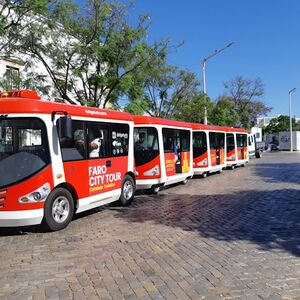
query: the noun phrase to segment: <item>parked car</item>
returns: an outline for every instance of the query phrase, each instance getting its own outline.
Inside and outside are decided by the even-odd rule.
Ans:
[[[269,143],[268,148],[270,151],[278,151],[279,149],[279,143],[277,141],[273,141]]]

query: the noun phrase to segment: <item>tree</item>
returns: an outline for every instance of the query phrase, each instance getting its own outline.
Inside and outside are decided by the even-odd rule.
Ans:
[[[235,104],[231,97],[222,96],[217,99],[217,100],[212,110],[211,114],[209,118],[210,122],[215,125],[224,126],[234,127],[236,126],[239,119],[238,113],[236,112],[235,108]]]
[[[134,115],[143,115],[149,108],[149,104],[147,100],[143,99],[136,99],[134,100],[129,102],[126,106],[124,110]]]
[[[265,127],[264,132],[267,133],[278,133],[282,131],[289,131],[290,129],[290,120],[289,116],[283,115],[281,115],[276,118],[271,119],[269,124]],[[292,120],[292,126],[294,131],[300,130],[300,125],[298,121],[297,123],[294,117]]]
[[[28,24],[25,31],[18,35],[18,41],[15,45],[11,45],[15,50],[32,57],[30,64],[42,63],[50,77],[60,97],[72,103],[104,107],[110,102],[114,104],[120,96],[129,92],[135,84],[135,73],[150,64],[153,58],[162,46],[159,42],[149,46],[146,40],[149,21],[146,16],[140,16],[136,26],[131,26],[127,19],[128,6],[106,0],[90,0],[83,9],[79,10],[76,4],[70,1],[60,1],[48,11],[46,18],[36,17],[35,21]]]
[[[177,67],[171,66],[167,64],[165,57],[158,57],[160,58],[148,67],[146,72],[143,76],[142,82],[143,90],[143,99],[145,99],[148,104],[146,111],[149,115],[158,117],[169,118],[174,118],[179,110],[194,96],[199,84],[194,73],[192,73],[186,70],[182,70]]]
[[[204,95],[203,93],[195,93],[192,98],[190,98],[187,102],[183,104],[181,109],[176,112],[175,117],[178,120],[189,122],[203,123],[204,121],[204,109],[206,106],[208,114],[208,118],[211,122],[211,115],[213,108],[213,103],[209,97]]]
[[[16,37],[16,33],[24,30],[24,23],[30,14],[44,14],[48,9],[51,4],[58,0],[13,0],[15,1],[7,0],[2,0],[0,4],[0,52],[14,42]]]
[[[241,76],[237,76],[237,77],[223,84],[229,97],[231,98],[235,105],[235,109],[239,117],[237,125],[249,128],[255,124],[258,116],[266,115],[267,113],[271,111],[271,107],[269,107],[261,100],[264,94],[264,85],[261,79],[257,78],[253,80],[249,79],[246,79]]]

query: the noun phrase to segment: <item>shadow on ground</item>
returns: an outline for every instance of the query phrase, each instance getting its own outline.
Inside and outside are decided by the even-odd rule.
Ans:
[[[175,195],[175,194],[138,197],[132,207],[127,211],[120,210],[116,217],[122,218],[126,218],[128,222],[152,222],[173,227],[179,227],[187,231],[197,231],[200,236],[222,240],[232,241],[237,240],[247,240],[258,245],[264,250],[279,249],[289,252],[294,255],[300,256],[300,191],[293,189],[288,189],[284,190],[264,191],[250,191],[231,194],[197,196],[193,195]]]
[[[260,163],[255,166],[254,175],[262,177],[265,182],[276,183],[280,183],[284,182],[291,183],[295,183],[300,185],[300,163],[284,163],[268,164]]]

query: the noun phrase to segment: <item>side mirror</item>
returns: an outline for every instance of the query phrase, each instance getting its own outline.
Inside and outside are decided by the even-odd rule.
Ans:
[[[59,138],[69,138],[69,139],[73,138],[72,129],[72,120],[70,116],[63,116],[59,118],[57,122],[58,128],[58,134]]]

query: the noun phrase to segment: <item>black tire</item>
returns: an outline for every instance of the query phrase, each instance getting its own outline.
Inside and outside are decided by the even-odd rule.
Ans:
[[[151,194],[158,194],[159,190],[160,192],[160,187],[158,186],[152,186],[150,190],[151,192]]]
[[[206,172],[201,175],[203,177],[201,178],[206,178],[208,174]]]
[[[47,198],[44,208],[44,214],[43,225],[46,230],[51,231],[58,231],[63,229],[69,224],[73,217],[74,213],[74,203],[73,198],[70,192],[63,188],[58,188],[53,190]]]
[[[130,205],[134,198],[135,190],[136,189],[134,180],[133,179],[130,175],[125,175],[122,185],[121,194],[119,201],[122,206],[126,206]]]
[[[231,168],[231,170],[234,170],[235,169],[235,165],[232,165]]]

